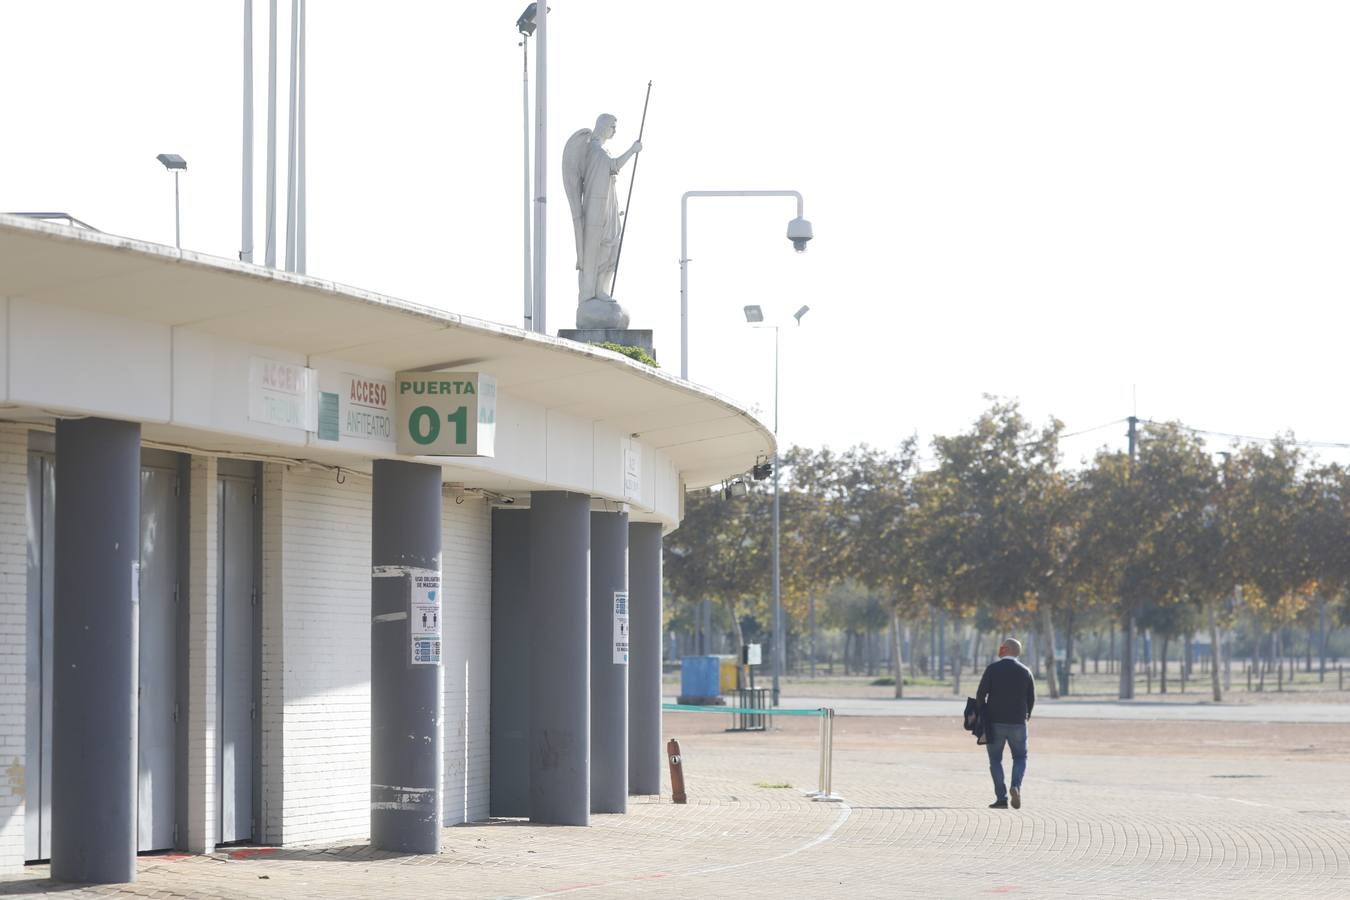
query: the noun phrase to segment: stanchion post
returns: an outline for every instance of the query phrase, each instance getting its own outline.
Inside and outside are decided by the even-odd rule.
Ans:
[[[811,795],[815,801],[839,801],[843,799],[832,792],[832,759],[833,737],[833,722],[835,713],[832,708],[823,708],[819,710],[821,718],[821,753],[819,790]]]
[[[827,720],[824,709],[820,710],[819,739],[818,780],[818,788],[814,795],[818,797],[827,793],[826,757],[827,751]]]
[[[682,769],[682,756],[679,743],[674,739],[670,739],[667,745],[667,750],[672,788],[672,799],[675,804],[686,804],[687,800]]]

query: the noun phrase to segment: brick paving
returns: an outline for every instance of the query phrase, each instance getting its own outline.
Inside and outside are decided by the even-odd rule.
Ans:
[[[817,761],[813,721],[780,719],[782,730],[766,734],[726,734],[721,716],[669,715],[668,731],[682,739],[691,801],[682,807],[660,798],[635,798],[625,816],[595,816],[592,828],[544,827],[507,820],[445,829],[442,855],[418,857],[376,853],[363,844],[286,848],[239,848],[210,856],[142,857],[135,885],[74,888],[47,882],[45,865],[0,880],[0,893],[68,897],[260,898],[595,897],[970,897],[987,895],[1125,897],[1350,897],[1350,726],[1234,723],[1033,722],[1023,810],[993,811],[984,752],[951,720],[866,717],[836,720],[835,786],[844,803],[812,803],[801,791],[814,787]]]

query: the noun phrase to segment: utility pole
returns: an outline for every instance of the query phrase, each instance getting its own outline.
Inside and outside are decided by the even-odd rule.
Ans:
[[[1134,699],[1135,621],[1134,612],[1131,607],[1126,613],[1122,638],[1122,659],[1119,694],[1121,699]],[[1129,476],[1133,481],[1135,464],[1137,459],[1138,433],[1138,418],[1132,415],[1127,418],[1128,426],[1127,436],[1130,465]]]

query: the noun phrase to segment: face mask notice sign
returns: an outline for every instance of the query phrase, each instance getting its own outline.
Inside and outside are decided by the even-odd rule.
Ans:
[[[410,591],[409,615],[411,651],[410,663],[414,665],[437,665],[441,664],[442,646],[441,615],[441,572],[434,570],[413,568],[409,571]]]
[[[629,618],[628,591],[615,591],[614,595],[613,654],[613,663],[626,665],[629,661]]]

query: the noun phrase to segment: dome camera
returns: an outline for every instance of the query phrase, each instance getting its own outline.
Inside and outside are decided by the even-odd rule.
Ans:
[[[793,243],[794,249],[798,252],[804,252],[807,244],[813,237],[812,224],[806,219],[799,217],[789,222],[787,230],[787,238]]]

